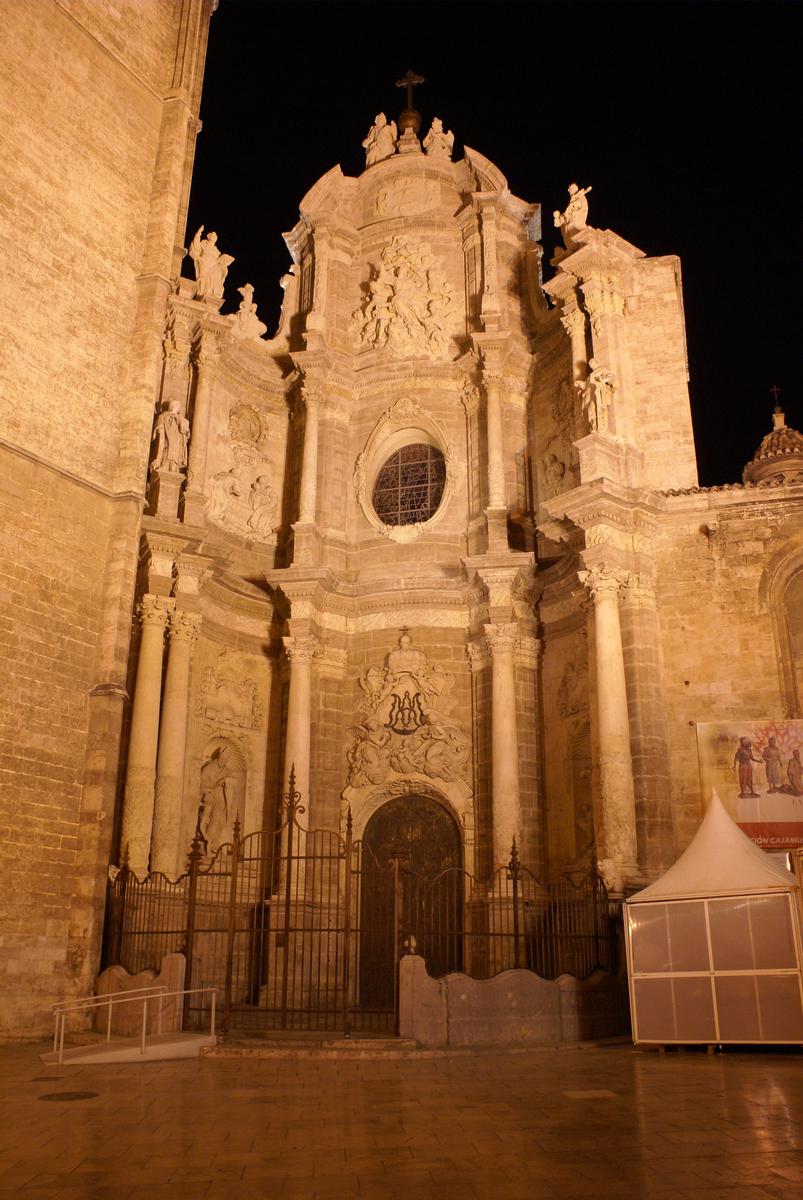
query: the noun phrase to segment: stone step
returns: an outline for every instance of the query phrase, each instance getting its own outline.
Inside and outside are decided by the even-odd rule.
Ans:
[[[250,1037],[240,1037],[235,1034],[203,1051],[204,1057],[227,1058],[327,1058],[331,1059],[396,1058],[419,1054],[421,1050],[414,1041],[400,1038],[376,1038],[361,1036],[347,1038],[343,1036],[301,1035]]]

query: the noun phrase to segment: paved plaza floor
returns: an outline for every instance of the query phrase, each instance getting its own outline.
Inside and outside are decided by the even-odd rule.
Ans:
[[[0,1049],[0,1200],[14,1195],[37,1200],[268,1200],[281,1197],[323,1200],[464,1200],[525,1200],[659,1197],[663,1200],[799,1200],[803,1193],[803,1055],[790,1053],[648,1053],[625,1046],[478,1053],[467,1056],[355,1060],[226,1058],[120,1066],[42,1067],[37,1045]]]

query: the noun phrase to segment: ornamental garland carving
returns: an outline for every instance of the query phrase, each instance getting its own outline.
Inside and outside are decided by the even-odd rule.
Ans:
[[[352,329],[356,333],[360,349],[386,349],[395,358],[445,359],[449,357],[449,327],[454,313],[454,289],[448,281],[442,265],[425,242],[414,238],[395,236],[383,249],[368,285],[368,293],[353,316]]]
[[[385,666],[368,668],[359,681],[366,698],[359,708],[365,719],[350,730],[354,740],[347,754],[349,768],[348,785],[356,788],[384,782],[395,777],[418,775],[445,782],[466,779],[469,759],[469,742],[460,725],[448,718],[454,701],[450,694],[454,683],[453,676],[437,665],[431,665],[423,652],[413,648],[410,636],[405,631],[400,638],[398,648],[387,655]]]

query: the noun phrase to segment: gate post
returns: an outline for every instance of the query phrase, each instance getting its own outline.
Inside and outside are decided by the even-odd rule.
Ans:
[[[353,844],[353,833],[352,814],[350,804],[347,811],[345,851],[346,867],[344,889],[344,921],[343,926],[344,948],[343,991],[343,1016],[344,1036],[349,1038],[351,1033],[349,995],[350,983],[351,895],[352,888],[351,884]]]
[[[188,861],[188,884],[186,925],[184,943],[184,953],[186,962],[184,983],[185,989],[182,1020],[182,1029],[186,1028],[189,1016],[190,1004],[189,990],[192,984],[193,966],[193,949],[195,925],[197,879],[200,863],[203,857],[202,841],[197,831],[192,841]]]
[[[224,1035],[228,1034],[230,1022],[234,943],[236,928],[236,903],[240,849],[241,843],[239,815],[234,821],[231,857],[231,887],[229,907],[224,1003],[221,1026]]]
[[[122,963],[122,949],[128,890],[131,872],[129,862],[128,844],[126,844],[122,864],[115,880],[107,885],[108,890],[107,909],[109,916],[109,932],[107,940],[105,967]],[[116,891],[115,903],[112,898],[112,889]]]
[[[512,842],[510,861],[508,865],[509,874],[513,887],[513,926],[514,948],[514,969],[520,968],[520,946],[519,942],[520,934],[518,903],[518,898],[520,874],[520,865],[515,835]]]
[[[287,1009],[289,974],[292,885],[293,861],[293,834],[297,812],[304,813],[304,808],[299,804],[301,797],[295,786],[295,766],[292,762],[289,775],[288,790],[285,796],[287,820],[287,855],[285,877],[284,946],[281,1004],[281,1029],[287,1029]]]

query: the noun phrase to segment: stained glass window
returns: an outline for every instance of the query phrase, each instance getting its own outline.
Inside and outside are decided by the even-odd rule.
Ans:
[[[382,523],[393,526],[421,523],[430,519],[438,509],[442,497],[446,479],[445,460],[439,449],[427,444],[417,443],[402,447],[387,460],[379,472],[374,486],[372,498],[375,510]]]

